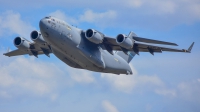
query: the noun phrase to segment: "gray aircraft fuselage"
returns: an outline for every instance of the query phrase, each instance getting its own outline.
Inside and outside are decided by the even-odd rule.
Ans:
[[[75,27],[71,26],[67,23],[63,21],[56,18],[52,18],[46,17],[41,20],[39,24],[41,33],[44,39],[51,47],[53,54],[68,65],[75,68],[91,70],[92,71],[108,73],[123,74],[132,74],[132,71],[127,61],[126,61],[116,53],[113,53],[113,55],[106,50],[105,50],[101,44],[96,44],[92,42],[89,41],[85,36],[84,31]]]

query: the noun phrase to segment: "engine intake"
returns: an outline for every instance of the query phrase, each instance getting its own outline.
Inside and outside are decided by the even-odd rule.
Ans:
[[[44,44],[45,42],[45,41],[40,32],[36,31],[32,31],[30,35],[31,39],[35,42],[37,43]]]
[[[122,34],[119,34],[116,38],[116,42],[122,47],[128,49],[134,48],[133,47],[134,43],[130,37],[129,39],[126,35]]]
[[[96,44],[99,44],[103,42],[104,36],[98,32],[92,29],[88,29],[85,33],[85,37],[90,41]]]
[[[16,37],[14,40],[14,44],[17,48],[22,49],[29,49],[30,47],[30,42],[25,39],[21,37]]]

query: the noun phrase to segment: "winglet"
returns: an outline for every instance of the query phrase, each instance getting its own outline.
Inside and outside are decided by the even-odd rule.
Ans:
[[[193,42],[190,47],[189,47],[187,51],[190,53],[191,53],[191,51],[194,45],[194,42]]]
[[[10,48],[8,46],[7,51],[6,53],[3,53],[3,55],[8,56],[6,54],[10,52]]]
[[[8,46],[7,53],[10,52],[10,48]]]

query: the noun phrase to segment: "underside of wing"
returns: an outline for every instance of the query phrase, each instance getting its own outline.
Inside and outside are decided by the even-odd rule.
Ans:
[[[14,50],[10,52],[4,53],[5,56],[10,56],[8,57],[20,55],[29,54],[29,52],[28,51],[16,49],[17,50]]]
[[[24,55],[29,54],[27,55],[32,55],[36,57],[38,57],[38,55],[44,54],[48,56],[49,58],[49,54],[52,53],[51,48],[50,46],[46,44],[47,45],[40,45],[36,43],[31,43],[30,46],[30,48],[24,49],[17,49],[3,54],[6,56],[10,56],[9,57],[13,56]]]
[[[14,43],[15,47],[19,48],[15,50],[3,54],[6,56],[15,56],[28,54],[29,55],[35,55],[33,56],[38,57],[38,55],[43,54],[47,55],[49,57],[50,55],[48,54],[52,53],[51,47],[43,38],[40,32],[34,30],[34,31],[31,32],[31,39],[33,42],[30,41],[25,38],[21,37],[17,37],[14,39]]]
[[[103,43],[108,44],[113,46],[114,45],[118,46],[118,45],[115,38],[110,37],[106,36],[105,35]]]

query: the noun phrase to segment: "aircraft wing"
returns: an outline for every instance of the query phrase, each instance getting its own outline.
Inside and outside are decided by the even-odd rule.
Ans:
[[[38,57],[38,55],[43,54],[47,55],[49,58],[49,54],[52,53],[51,48],[48,44],[41,44],[43,45],[35,43],[31,43],[30,46],[31,44],[30,48],[26,49],[17,49],[9,52],[9,51],[6,53],[4,53],[5,56],[9,56],[9,57],[13,56],[24,55],[28,54],[29,55],[35,55],[33,56]]]
[[[9,56],[14,56],[21,55],[28,54],[28,51],[18,49],[14,50],[3,54],[5,55],[11,57]]]
[[[170,48],[161,46],[157,46],[149,44],[142,43],[136,42],[134,46],[135,47],[139,49],[139,52],[150,52],[152,54],[155,52],[162,53],[162,51],[177,52],[183,52],[190,53],[192,48],[194,44],[194,41],[192,44],[186,51],[186,49],[182,49]]]
[[[177,52],[183,52],[190,53],[194,44],[194,41],[192,44],[187,50],[185,49],[181,49],[171,48],[155,45],[149,44],[147,43],[152,43],[168,45],[173,45],[177,46],[177,44],[168,42],[160,41],[149,39],[142,38],[142,39],[139,36],[138,38],[134,40],[134,45],[132,49],[127,49],[123,48],[119,45],[117,43],[115,38],[113,38],[105,36],[104,38],[104,42],[103,43],[105,47],[106,50],[111,53],[112,50],[121,51],[125,52],[127,54],[128,51],[133,51],[137,54],[139,54],[139,52],[149,52],[153,55],[155,53],[162,53],[162,51]],[[141,39],[141,42],[139,42],[140,40]]]
[[[175,43],[168,42],[155,40],[151,39],[148,39],[140,37],[133,36],[132,38],[136,41],[148,43],[161,44],[166,45],[168,45],[179,46]]]

